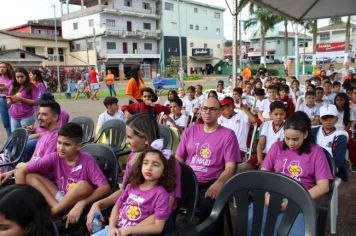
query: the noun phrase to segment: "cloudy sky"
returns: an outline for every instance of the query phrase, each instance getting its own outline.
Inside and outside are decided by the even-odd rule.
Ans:
[[[60,5],[59,0],[11,0],[2,5],[2,8],[0,24],[0,29],[3,29],[18,25],[23,24],[27,22],[27,20],[32,20],[46,18],[50,18],[54,16],[54,13],[52,5],[56,5],[56,12],[57,16],[60,16]],[[232,17],[226,5],[225,0],[194,0],[196,1],[218,6],[226,8],[224,15],[224,26],[225,38],[230,39],[232,38]],[[246,9],[242,15],[242,20],[247,19],[248,15]],[[322,26],[327,24],[328,20],[324,20],[318,24]],[[232,6],[232,0],[227,0],[230,6]],[[242,39],[244,39],[244,32],[242,32]],[[292,31],[291,26],[288,30]],[[248,38],[248,32],[246,36]]]

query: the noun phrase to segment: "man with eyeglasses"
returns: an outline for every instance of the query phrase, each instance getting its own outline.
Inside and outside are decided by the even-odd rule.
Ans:
[[[209,215],[214,203],[226,181],[228,181],[234,174],[236,170],[236,165],[241,162],[240,149],[235,135],[233,131],[227,128],[220,126],[217,121],[221,114],[219,101],[215,98],[211,97],[206,100],[201,108],[202,114],[200,114],[205,124],[197,124],[188,128],[182,135],[181,139],[176,152],[176,158],[186,163],[192,168],[196,175],[199,187],[198,204],[200,222],[204,221]],[[219,235],[223,232],[223,213],[216,230]]]

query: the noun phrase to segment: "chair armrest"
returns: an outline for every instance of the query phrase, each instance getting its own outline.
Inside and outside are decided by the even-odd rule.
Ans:
[[[209,231],[211,231],[214,227],[216,223],[217,219],[218,218],[214,218],[211,216],[209,216],[206,220],[197,226],[187,232],[185,232],[185,235],[191,236],[200,235],[209,235]]]
[[[187,235],[187,234],[195,225],[194,223],[190,222],[185,222],[178,225],[178,226],[174,228],[174,229],[171,233],[163,234],[165,236],[172,236]]]
[[[318,217],[317,222],[317,236],[321,236],[325,235],[325,233],[327,218],[330,206],[331,200],[333,193],[333,189],[332,189],[320,199],[320,204]]]

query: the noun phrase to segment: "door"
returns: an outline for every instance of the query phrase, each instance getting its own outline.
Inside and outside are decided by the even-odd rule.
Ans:
[[[131,21],[127,21],[127,31],[131,32],[132,30],[132,25]]]
[[[133,54],[137,54],[138,53],[137,50],[137,43],[133,43]]]
[[[127,44],[125,41],[123,44],[123,54],[127,54],[128,53],[128,49]]]

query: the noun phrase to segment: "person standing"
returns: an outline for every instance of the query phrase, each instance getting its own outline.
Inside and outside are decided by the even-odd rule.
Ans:
[[[252,76],[252,72],[250,68],[250,66],[248,63],[244,69],[243,68],[242,74],[244,81],[249,81],[250,77]]]
[[[145,87],[144,82],[142,78],[142,70],[140,67],[140,65],[136,65],[132,67],[130,77],[130,81],[129,79],[126,89],[126,93],[124,93],[128,96],[129,100],[129,104],[133,103],[142,102],[142,100],[141,89]]]
[[[13,69],[11,65],[7,63],[3,62],[1,63],[0,64],[0,114],[3,126],[8,137],[11,133],[11,127],[10,120],[9,111],[6,99],[6,97],[9,93],[9,89],[13,82]]]
[[[94,67],[92,67],[89,73],[89,81],[91,92],[91,98],[93,101],[95,97],[96,100],[100,100],[96,97],[97,91],[98,93],[99,87],[100,87],[97,79],[97,74],[98,76],[97,72],[96,72]]]
[[[115,84],[114,86],[115,80],[115,75],[110,71],[112,70],[108,70],[107,73],[106,78],[105,76],[105,81],[110,93],[111,98],[112,97],[113,93],[116,98],[117,96],[115,89]]]

